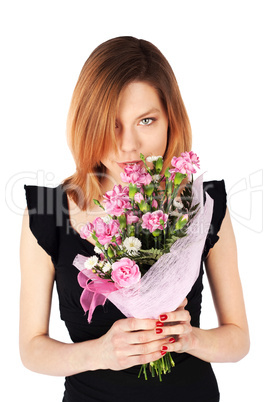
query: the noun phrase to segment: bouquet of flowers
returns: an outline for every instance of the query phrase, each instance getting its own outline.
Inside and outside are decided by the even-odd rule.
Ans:
[[[203,202],[202,176],[193,182],[193,173],[196,173],[195,167],[199,167],[199,159],[193,151],[183,153],[178,157],[172,157],[172,168],[167,168],[162,176],[163,160],[162,156],[152,156],[145,159],[144,154],[139,154],[143,164],[129,164],[121,174],[122,181],[128,184],[124,187],[118,184],[104,195],[104,208],[97,199],[93,201],[108,214],[104,218],[98,217],[92,223],[88,222],[81,230],[80,236],[85,239],[92,237],[95,241],[95,251],[97,255],[89,257],[78,254],[72,263],[79,269],[78,280],[83,290],[80,301],[84,311],[88,313],[88,322],[90,323],[95,307],[104,304],[107,298],[128,317],[145,318],[156,318],[163,312],[176,310],[190,290],[198,276],[201,256],[212,215],[213,201],[207,194],[205,207]],[[139,375],[143,372],[147,380],[147,365],[152,375],[158,375],[161,382],[162,373],[166,374],[175,365],[169,352],[160,359],[142,366]],[[153,162],[153,168],[148,167],[147,162]]]

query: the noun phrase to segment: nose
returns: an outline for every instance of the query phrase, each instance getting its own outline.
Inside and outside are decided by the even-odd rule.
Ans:
[[[118,139],[119,139],[118,143],[119,149],[123,152],[128,153],[137,151],[140,147],[140,140],[136,131],[134,127],[121,127],[120,126]]]

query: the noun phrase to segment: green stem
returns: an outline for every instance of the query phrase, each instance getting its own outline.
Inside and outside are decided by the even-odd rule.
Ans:
[[[171,204],[173,201],[177,192],[178,192],[179,186],[175,186],[169,202],[168,203],[167,209],[166,213],[168,214],[169,213],[169,209],[171,205]]]
[[[175,364],[172,358],[170,353],[168,351],[168,353],[158,360],[150,363],[149,366],[149,370],[151,374],[152,377],[158,376],[160,383],[162,380],[162,374],[166,374],[171,372],[171,368],[175,366]],[[145,364],[141,366],[138,377],[139,379],[142,373],[144,374],[145,381],[146,380],[148,379],[147,374],[147,368],[148,364]]]

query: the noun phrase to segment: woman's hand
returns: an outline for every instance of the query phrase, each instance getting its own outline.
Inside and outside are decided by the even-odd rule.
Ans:
[[[195,342],[195,338],[192,329],[193,329],[190,323],[191,317],[189,313],[185,308],[187,304],[187,298],[182,303],[175,311],[163,314],[159,317],[159,321],[157,323],[158,328],[156,330],[162,338],[163,336],[167,337],[166,342],[162,347],[162,351],[167,352],[172,352],[183,353],[188,351],[194,348]]]
[[[145,364],[160,359],[167,351],[180,353],[185,352],[193,347],[194,339],[190,322],[191,318],[189,312],[184,308],[187,304],[187,299],[180,305],[175,311],[160,315],[159,320],[130,318],[119,320],[114,323],[110,330],[98,340],[99,348],[101,369],[122,370],[137,365]]]
[[[156,331],[162,323],[158,320],[152,319],[145,319],[127,318],[116,321],[109,331],[104,335],[98,339],[99,352],[101,369],[122,370],[137,365],[145,364],[159,359],[166,353],[163,349],[163,346],[167,344],[167,340],[160,336]]]

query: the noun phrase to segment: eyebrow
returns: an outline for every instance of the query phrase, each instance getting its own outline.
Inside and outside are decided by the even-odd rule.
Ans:
[[[137,117],[137,119],[141,119],[143,117],[152,113],[156,113],[156,112],[160,113],[160,110],[156,108],[153,108],[151,109]]]

